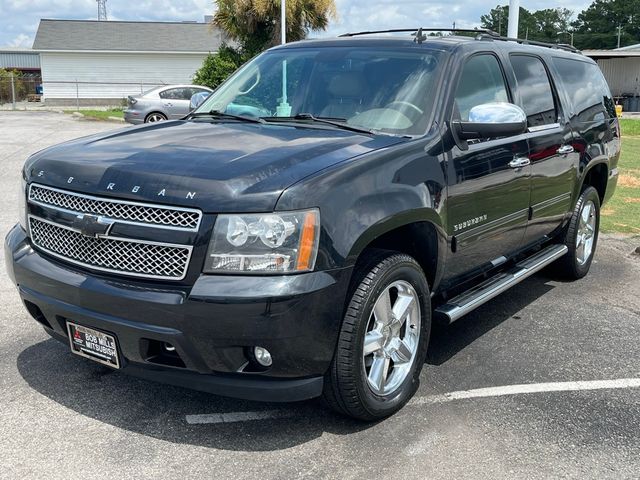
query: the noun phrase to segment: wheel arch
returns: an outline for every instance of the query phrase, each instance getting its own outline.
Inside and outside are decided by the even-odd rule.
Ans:
[[[600,199],[600,204],[604,203],[609,175],[609,166],[606,161],[601,161],[590,165],[585,170],[579,184],[579,189],[576,193],[576,200],[587,185],[595,188]]]
[[[144,118],[144,122],[146,123],[148,118],[152,115],[155,114],[159,114],[165,117],[165,120],[169,120],[167,119],[169,118],[167,113],[162,111],[158,109],[156,109],[147,113]]]
[[[418,212],[414,211],[385,219],[375,224],[365,231],[355,242],[348,258],[350,264],[354,265],[361,261],[367,250],[380,249],[405,253],[415,258],[422,268],[432,292],[436,289],[441,279],[444,266],[444,261],[447,244],[446,235],[439,216],[436,212],[430,209],[422,209]]]

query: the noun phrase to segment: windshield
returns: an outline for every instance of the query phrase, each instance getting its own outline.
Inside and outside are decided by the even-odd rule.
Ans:
[[[198,108],[196,112],[218,111],[223,113],[277,120],[304,114],[343,122],[349,125],[393,134],[420,135],[425,132],[430,117],[436,69],[440,53],[433,50],[403,50],[380,48],[326,47],[322,48],[294,48],[270,51],[255,58],[236,73],[219,88]]]

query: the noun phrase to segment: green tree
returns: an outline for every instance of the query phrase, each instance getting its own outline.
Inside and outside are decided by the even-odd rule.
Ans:
[[[22,100],[25,98],[28,89],[26,84],[22,78],[22,74],[18,71],[12,70],[8,70],[0,68],[0,104],[4,103],[8,103],[12,101],[11,76],[13,75],[14,79],[13,81],[16,101]]]
[[[213,23],[227,33],[230,38],[240,43],[244,49],[257,53],[280,42],[281,8],[281,0],[216,0],[217,10],[214,16]],[[336,10],[334,0],[286,0],[287,40],[292,41],[304,39],[310,31],[326,29],[331,19],[336,17]]]
[[[520,11],[518,31],[518,38],[538,41],[568,43],[572,29],[571,26],[572,11],[564,8],[557,8],[545,9],[531,12],[520,6]],[[509,7],[506,5],[502,6],[498,5],[480,18],[482,27],[492,30],[506,36],[508,29],[508,25]]]
[[[280,43],[280,14],[281,5],[280,0],[216,0],[217,9],[212,24],[219,27],[235,45],[223,44],[217,54],[210,55],[204,60],[203,65],[195,74],[194,79],[196,83],[215,88],[240,66],[254,56],[268,48]],[[335,18],[336,12],[334,0],[286,0],[287,41],[295,41],[303,39],[312,31],[326,29],[330,19]]]
[[[226,80],[243,62],[242,56],[237,50],[223,43],[216,54],[210,54],[204,59],[202,67],[195,73],[193,80],[194,84],[207,86],[214,89]]]
[[[573,15],[573,11],[563,8],[554,8],[535,11],[533,15],[535,22],[535,39],[543,41],[552,42],[568,43],[568,36],[570,40],[571,28],[571,19]]]
[[[580,13],[573,25],[575,29],[575,44],[580,48],[613,48],[617,47],[618,27],[620,27],[620,45],[624,46],[640,42],[640,0],[596,0],[585,10]]]
[[[487,14],[481,16],[481,27],[497,32],[501,35],[506,36],[508,29],[508,25],[509,7],[498,5]],[[536,19],[527,9],[520,7],[519,23],[518,28],[518,38],[532,38],[537,30]]]

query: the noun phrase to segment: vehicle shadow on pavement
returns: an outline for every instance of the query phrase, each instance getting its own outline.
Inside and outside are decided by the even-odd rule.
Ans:
[[[450,325],[433,324],[426,364],[438,366],[442,365],[470,344],[504,322],[510,319],[519,319],[518,312],[556,287],[548,282],[557,281],[556,275],[550,271],[544,270],[517,285]]]
[[[227,398],[135,378],[80,358],[70,353],[68,347],[52,339],[28,347],[19,354],[16,367],[29,386],[53,401],[83,416],[130,431],[171,442],[239,451],[270,451],[288,448],[308,442],[319,437],[325,432],[341,435],[346,435],[367,429],[375,425],[355,421],[336,414],[317,401],[311,401],[286,404],[252,402]],[[551,278],[542,273],[529,279],[450,326],[434,326],[427,364],[441,365],[467,346],[497,326],[513,317],[526,306],[555,287],[548,282]],[[203,414],[222,414],[230,412],[264,412],[277,418],[232,423],[188,424],[186,415]]]
[[[269,451],[289,448],[318,438],[325,432],[343,435],[365,430],[375,425],[352,420],[334,413],[317,400],[286,404],[253,402],[227,398],[135,378],[75,356],[63,345],[52,338],[28,347],[20,353],[17,359],[17,367],[20,374],[31,387],[51,400],[83,416],[129,431],[171,442],[239,451]],[[192,425],[187,423],[186,416],[196,414],[222,414],[228,412],[274,412],[274,416],[285,417],[242,422]],[[58,417],[50,421],[61,422],[65,421]]]

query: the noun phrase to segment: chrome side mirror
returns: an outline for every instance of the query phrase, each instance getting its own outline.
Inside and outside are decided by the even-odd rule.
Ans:
[[[526,132],[527,128],[527,118],[525,113],[519,106],[509,103],[488,103],[474,106],[469,112],[469,121],[454,120],[452,124],[456,131],[457,136],[461,139],[467,140],[472,139],[481,139],[502,137],[518,135]]]

